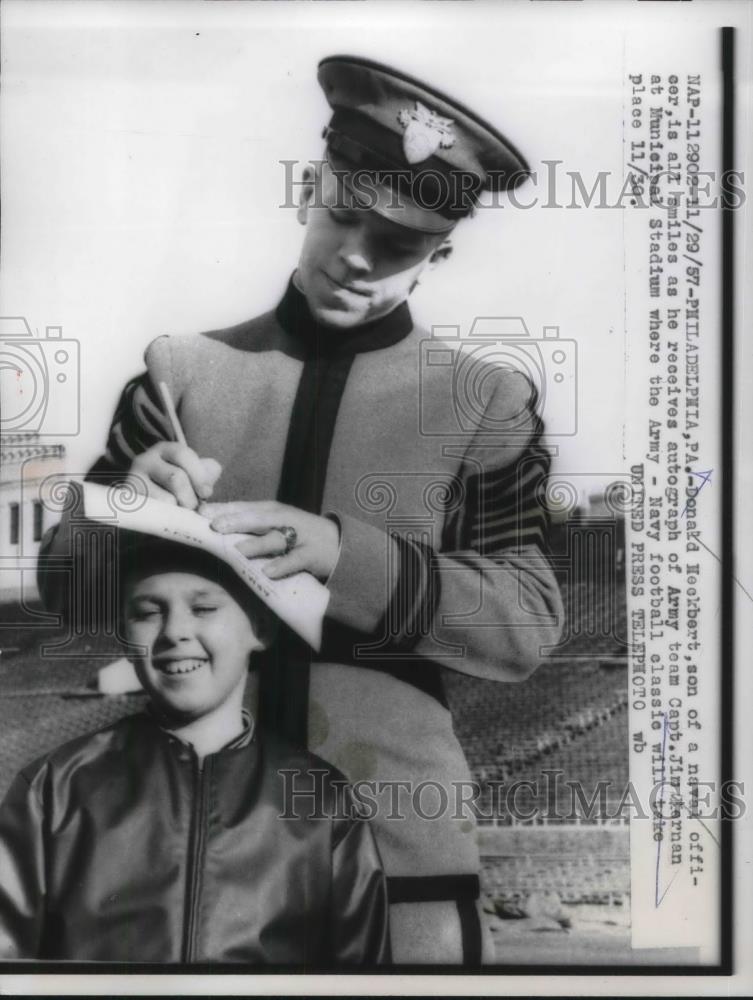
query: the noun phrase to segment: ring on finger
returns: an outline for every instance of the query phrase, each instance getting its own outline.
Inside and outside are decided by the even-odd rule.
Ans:
[[[285,541],[285,548],[283,554],[286,554],[292,550],[297,544],[297,531],[291,526],[282,526],[277,529],[282,535]]]

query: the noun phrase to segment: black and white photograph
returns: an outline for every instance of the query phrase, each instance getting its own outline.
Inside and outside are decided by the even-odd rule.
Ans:
[[[750,170],[753,7],[747,0],[648,2],[259,2],[243,0],[3,0],[0,4],[0,991],[275,992],[359,992],[598,995],[663,993],[743,996],[750,985],[751,821],[749,631],[753,562],[743,516],[751,483]]]

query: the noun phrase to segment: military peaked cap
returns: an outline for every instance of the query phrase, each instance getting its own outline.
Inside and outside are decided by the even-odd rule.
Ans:
[[[320,61],[317,76],[334,114],[325,132],[328,162],[351,192],[359,206],[372,208],[398,223],[430,234],[450,231],[459,219],[470,214],[483,190],[504,191],[513,188],[529,175],[529,167],[520,152],[496,129],[456,100],[411,77],[375,61],[340,54]]]

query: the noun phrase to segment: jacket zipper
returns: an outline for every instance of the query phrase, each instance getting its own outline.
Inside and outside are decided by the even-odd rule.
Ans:
[[[206,835],[206,812],[211,764],[211,757],[205,757],[203,768],[199,767],[199,761],[194,757],[194,790],[192,819],[189,834],[188,848],[186,897],[183,934],[183,962],[194,961],[198,931],[198,915],[202,883],[202,866]]]

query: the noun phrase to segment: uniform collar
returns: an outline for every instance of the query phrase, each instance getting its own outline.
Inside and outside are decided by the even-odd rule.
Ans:
[[[286,331],[305,345],[308,353],[331,356],[352,355],[382,349],[393,345],[404,339],[411,332],[413,325],[411,314],[407,302],[401,303],[389,314],[349,330],[336,329],[319,323],[312,315],[304,295],[296,288],[292,276],[286,291],[276,310],[277,321]]]

